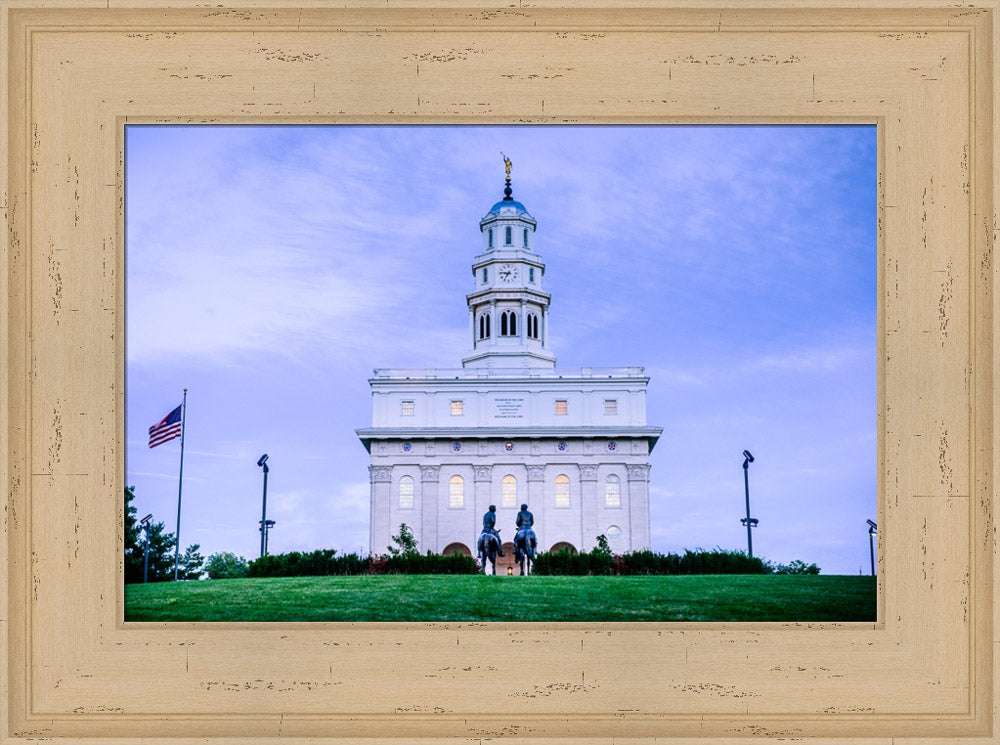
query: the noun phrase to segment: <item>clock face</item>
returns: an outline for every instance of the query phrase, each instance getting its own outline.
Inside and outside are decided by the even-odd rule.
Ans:
[[[517,280],[517,267],[514,265],[500,265],[498,269],[498,277],[503,282],[510,283]]]

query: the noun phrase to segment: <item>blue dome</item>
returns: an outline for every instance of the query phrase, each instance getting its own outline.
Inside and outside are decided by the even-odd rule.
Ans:
[[[520,213],[527,213],[527,211],[523,204],[515,200],[502,200],[495,203],[489,211],[489,214],[498,214],[504,208],[513,208]]]

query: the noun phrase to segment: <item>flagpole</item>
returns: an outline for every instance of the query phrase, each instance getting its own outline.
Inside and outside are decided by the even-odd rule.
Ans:
[[[180,466],[178,492],[177,523],[175,538],[174,581],[178,581],[178,558],[180,529],[181,503],[183,468],[184,440],[186,421],[186,397],[188,389],[185,387],[183,395],[181,421],[181,435]]]

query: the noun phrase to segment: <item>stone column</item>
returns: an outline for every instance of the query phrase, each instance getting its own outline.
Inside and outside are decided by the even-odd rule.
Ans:
[[[392,466],[369,466],[371,489],[371,503],[370,552],[376,554],[384,553],[390,541],[391,531],[391,502],[390,495]]]
[[[545,465],[528,465],[527,470],[527,496],[526,501],[530,510],[536,518],[533,528],[536,534],[539,552],[545,550],[550,546],[545,537],[546,521],[546,502],[544,492]]]
[[[520,303],[520,314],[519,337],[520,342],[523,347],[526,339],[526,331],[525,329],[527,320],[526,317],[526,304],[523,298]]]
[[[469,307],[470,313],[470,330],[473,351],[477,348],[477,340],[476,315],[476,310],[474,305],[470,303]]]
[[[496,300],[491,298],[489,307],[490,327],[489,346],[491,347],[495,346],[495,341],[499,333],[498,321],[496,317]]]
[[[647,549],[651,549],[651,532],[649,506],[649,491],[648,487],[650,466],[646,464],[636,464],[627,466],[628,480],[628,501],[629,535],[628,546],[631,551]]]
[[[438,516],[440,508],[439,465],[421,465],[421,491],[422,539],[421,552],[432,551],[439,554],[445,547],[438,544]]]
[[[596,546],[596,538],[599,532],[597,521],[598,507],[597,467],[593,465],[584,465],[580,467],[581,499],[580,511],[581,515],[581,545],[577,547],[581,551],[588,551]]]

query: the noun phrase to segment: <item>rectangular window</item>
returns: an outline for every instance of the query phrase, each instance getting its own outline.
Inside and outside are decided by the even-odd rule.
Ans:
[[[483,268],[482,273],[482,280],[485,284],[488,281],[487,276],[488,278],[487,272],[487,268]]]
[[[617,399],[605,399],[604,404],[604,415],[617,415]]]
[[[523,231],[523,245],[526,249],[528,246],[528,230],[526,227]]]
[[[450,406],[450,411],[451,415],[455,416],[459,416],[463,414],[463,400],[452,400]]]
[[[555,400],[555,415],[566,415],[568,412],[568,400]]]
[[[401,416],[414,416],[414,401],[410,400],[405,400],[401,402],[401,410],[400,412]]]
[[[512,228],[509,226],[505,228],[505,245],[512,245]]]
[[[488,248],[492,248],[494,244],[493,239],[493,231],[491,227],[488,232]]]
[[[529,267],[529,282],[533,283],[535,281],[534,274],[534,267]]]

